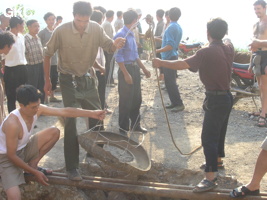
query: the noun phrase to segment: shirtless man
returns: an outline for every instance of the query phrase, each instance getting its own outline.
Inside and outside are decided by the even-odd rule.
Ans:
[[[20,108],[13,111],[9,114],[0,127],[0,174],[3,187],[9,200],[16,199],[16,200],[21,199],[21,195],[19,185],[25,183],[23,171],[34,175],[41,184],[48,185],[48,179],[45,175],[53,174],[51,170],[38,167],[38,164],[41,159],[47,152],[51,150],[59,138],[59,129],[55,127],[49,127],[33,135],[32,136],[32,131],[37,119],[40,115],[70,117],[88,117],[102,120],[105,116],[105,111],[97,110],[86,110],[75,108],[65,107],[67,108],[56,108],[50,107],[40,104],[41,93],[34,87],[30,85],[22,85],[17,90],[17,100],[19,103]]]
[[[266,69],[267,63],[267,47],[262,46],[262,47],[255,48],[255,46],[251,46],[254,47],[250,49],[254,52],[251,61],[253,63],[249,69],[251,71],[253,70],[255,74],[257,78],[258,83],[261,95],[261,100],[262,110],[258,113],[254,113],[254,115],[259,115],[257,126],[262,127],[266,127],[267,123],[266,121],[267,105],[267,67]],[[255,38],[259,40],[266,40],[267,38],[267,23],[266,6],[266,2],[263,0],[258,0],[254,3],[254,7],[255,13],[259,19],[259,23],[258,21],[254,26],[254,30],[253,33]],[[258,64],[258,69],[260,70],[257,70],[257,62]],[[253,65],[255,65],[254,69],[253,69]]]
[[[262,149],[257,159],[253,175],[249,183],[234,189],[230,194],[231,197],[236,198],[243,197],[246,195],[258,195],[260,192],[260,183],[264,175],[266,174],[267,170],[267,136],[261,146]],[[259,52],[259,49],[264,50],[260,52],[267,52],[267,23],[266,8],[266,4],[263,0],[259,0],[254,3],[254,8],[256,13],[260,20],[254,27],[254,34],[256,37],[250,45],[252,52]],[[263,75],[257,77],[260,86],[261,94],[262,110],[260,114],[260,117],[263,123],[266,123],[265,117],[267,106],[267,75],[267,71],[266,62],[267,58],[263,59],[263,64],[265,64],[262,69],[264,73]],[[259,120],[258,126],[261,121]],[[266,53],[261,55],[267,55]],[[256,29],[258,25],[258,30]]]

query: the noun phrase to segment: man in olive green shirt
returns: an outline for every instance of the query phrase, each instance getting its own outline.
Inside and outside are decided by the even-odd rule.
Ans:
[[[53,33],[45,49],[44,67],[45,79],[44,91],[48,96],[51,91],[50,68],[50,61],[55,52],[58,51],[58,70],[60,74],[59,78],[63,101],[65,107],[77,107],[81,106],[84,109],[90,109],[92,110],[101,109],[96,82],[89,72],[95,61],[97,55],[98,47],[102,47],[106,51],[111,53],[124,45],[125,39],[119,38],[114,41],[107,36],[101,26],[94,22],[90,21],[90,17],[92,13],[92,8],[89,2],[80,1],[73,4],[73,14],[74,18],[73,22],[66,23],[58,27]],[[74,180],[82,180],[82,178],[78,171],[79,161],[79,145],[77,139],[76,118],[68,118],[65,120],[64,143],[64,151],[66,168],[69,179]],[[90,118],[89,123],[89,129],[93,128],[97,130],[99,121]]]

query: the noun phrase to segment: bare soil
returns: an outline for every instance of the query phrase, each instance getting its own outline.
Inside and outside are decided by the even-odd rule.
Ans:
[[[148,133],[144,135],[140,134],[128,134],[132,139],[140,142],[147,152],[153,163],[153,166],[161,165],[161,173],[155,173],[154,176],[160,176],[164,177],[163,181],[170,181],[178,170],[186,172],[182,177],[184,181],[180,180],[180,183],[191,184],[195,184],[203,177],[195,175],[197,172],[202,173],[199,167],[204,161],[204,157],[202,149],[189,156],[184,156],[180,154],[173,144],[166,120],[158,89],[155,73],[151,66],[151,62],[144,62],[153,75],[150,79],[142,78],[142,90],[143,100],[141,109],[142,121],[142,126],[148,129]],[[228,128],[225,145],[226,151],[226,156],[224,160],[225,169],[219,171],[220,176],[238,180],[239,184],[248,182],[252,176],[256,160],[260,150],[260,145],[266,136],[266,128],[260,128],[255,126],[256,121],[252,119],[248,116],[248,112],[257,111],[251,98],[243,98],[233,108],[230,118]],[[177,80],[182,98],[186,107],[184,111],[177,113],[173,113],[167,111],[175,143],[183,153],[188,153],[193,149],[201,145],[200,135],[201,135],[203,116],[202,104],[204,97],[204,87],[200,81],[197,73],[192,73],[188,71],[179,71]],[[61,137],[53,149],[42,159],[40,164],[45,167],[56,169],[64,168],[63,139],[64,132],[62,126],[56,117],[47,117],[41,116],[38,122],[36,131],[54,125],[60,128],[61,132]],[[118,133],[118,96],[117,87],[108,87],[106,97],[108,106],[114,112],[105,118],[105,126],[106,130]],[[86,129],[85,123],[84,119],[78,119],[78,132],[83,133]],[[267,181],[264,177],[261,187],[261,191],[267,191]],[[84,162],[86,152],[81,147],[80,156],[80,161]],[[169,103],[167,92],[164,89],[162,92],[165,104]],[[226,182],[221,182],[220,188],[226,188],[233,187]],[[62,107],[62,103],[50,103],[49,106]],[[56,92],[57,97],[61,98],[60,92]],[[259,106],[259,99],[256,99],[257,105]],[[114,76],[117,74],[115,69]]]

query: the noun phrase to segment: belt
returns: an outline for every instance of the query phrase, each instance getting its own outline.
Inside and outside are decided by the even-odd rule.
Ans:
[[[209,90],[206,90],[206,94],[215,95],[225,95],[229,93],[229,90],[211,90],[213,91]]]
[[[137,65],[137,62],[135,61],[131,61],[127,62],[124,62],[125,65]]]
[[[88,71],[87,73],[81,76],[77,76],[72,74],[68,74],[60,73],[62,75],[71,76],[72,78],[76,78],[87,77],[91,77],[91,75]]]

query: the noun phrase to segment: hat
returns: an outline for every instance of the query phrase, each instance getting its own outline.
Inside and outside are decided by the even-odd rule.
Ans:
[[[142,13],[141,9],[137,9],[134,11],[136,11],[138,15],[142,15]]]

